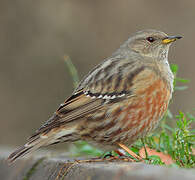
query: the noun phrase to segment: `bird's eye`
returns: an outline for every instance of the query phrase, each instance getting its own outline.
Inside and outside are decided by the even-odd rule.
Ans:
[[[149,41],[151,43],[155,41],[155,38],[151,37],[148,37],[146,38],[148,42]]]

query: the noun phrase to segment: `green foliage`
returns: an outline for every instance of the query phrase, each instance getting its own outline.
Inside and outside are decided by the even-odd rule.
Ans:
[[[70,57],[65,55],[64,58],[64,60],[67,66],[71,76],[73,80],[73,84],[75,88],[76,88],[79,82],[79,78],[77,70],[71,60]]]
[[[195,137],[194,130],[190,129],[192,123],[195,121],[193,116],[188,114],[185,115],[184,113],[180,112],[178,116],[176,116],[177,120],[176,121],[176,127],[172,128],[172,127],[166,124],[166,126],[160,127],[161,129],[162,130],[157,133],[155,133],[143,139],[145,143],[149,148],[154,149],[159,152],[162,152],[166,154],[169,154],[175,162],[175,166],[176,165],[180,167],[190,168],[195,167],[195,157],[193,154],[193,150],[195,142]],[[135,142],[135,146],[137,146],[141,148],[139,144],[137,145]],[[171,120],[167,118],[166,118],[166,120]],[[161,162],[158,163],[161,164]]]
[[[141,141],[141,139],[134,143],[130,149],[134,152],[139,155],[139,150],[144,147],[147,146],[152,149],[154,149],[159,152],[162,152],[171,156],[175,163],[170,166],[176,166],[180,167],[191,168],[195,167],[195,157],[193,154],[193,149],[195,149],[195,129],[191,129],[192,125],[195,121],[195,119],[192,114],[180,112],[178,116],[174,116],[169,109],[162,120],[161,119],[160,129],[158,132],[154,132],[153,134],[146,137]],[[76,150],[74,150],[76,155],[86,155],[99,156],[103,153],[97,149],[92,147],[83,141],[75,142]],[[189,82],[189,80],[177,77],[178,66],[172,63],[171,68],[174,75],[174,90],[183,90],[187,89],[187,85],[182,85]],[[65,60],[71,75],[73,79],[74,86],[78,85],[78,80],[79,80],[77,71],[69,57],[66,57]],[[162,161],[159,156],[154,155],[150,156],[147,155],[147,151],[145,148],[146,154],[145,162],[152,164],[165,165]],[[169,125],[168,122],[175,122],[171,125]]]
[[[178,65],[174,64],[172,64],[171,67],[171,69],[173,73],[175,78],[174,81],[174,90],[184,90],[188,88],[188,86],[184,85],[177,86],[178,83],[187,83],[190,81],[182,78],[178,78],[177,75],[177,74],[179,67],[178,69]]]
[[[195,157],[192,153],[193,149],[193,144],[195,143],[194,138],[195,140],[195,135],[189,128],[191,124],[195,119],[194,117],[190,116],[191,118],[188,117],[188,119],[181,111],[180,113],[177,117],[178,119],[177,123],[177,127],[173,133],[173,135],[172,133],[174,139],[173,143],[174,149],[172,158],[173,157],[176,161],[176,162],[179,166],[186,167],[195,167]]]
[[[164,164],[161,160],[159,156],[155,155],[152,155],[148,157],[145,161],[146,163],[156,165],[164,165]]]
[[[74,155],[76,156],[87,155],[91,156],[89,155],[94,156],[100,156],[104,153],[102,151],[91,146],[86,142],[84,141],[77,141],[79,142],[75,142],[76,149],[74,149]]]

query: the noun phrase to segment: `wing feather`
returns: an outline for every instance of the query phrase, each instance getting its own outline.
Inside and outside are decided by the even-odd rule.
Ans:
[[[102,104],[106,100],[102,99],[92,99],[91,97],[87,97],[84,93],[79,92],[79,95],[77,96],[74,95],[67,99],[63,105],[61,105],[51,118],[36,131],[30,138],[31,139],[42,133],[47,133],[54,128],[59,127],[74,120],[81,118],[86,115],[91,113],[101,108]]]

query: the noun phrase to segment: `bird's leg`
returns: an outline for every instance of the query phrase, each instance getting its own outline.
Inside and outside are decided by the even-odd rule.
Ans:
[[[141,138],[142,143],[145,151],[145,157],[148,161],[148,154],[145,144],[144,138]]]
[[[138,161],[143,161],[143,159],[132,151],[126,146],[120,143],[118,143],[119,147],[121,148],[128,153],[133,157],[136,159],[140,160]],[[117,153],[119,152],[114,151]],[[121,152],[120,151],[120,153],[121,153]],[[119,153],[119,155],[120,155],[120,154]]]

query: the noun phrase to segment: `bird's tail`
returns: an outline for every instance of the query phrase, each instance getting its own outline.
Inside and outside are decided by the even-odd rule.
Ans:
[[[75,128],[73,127],[69,129],[59,129],[59,130],[54,132],[52,131],[49,132],[45,134],[37,134],[30,137],[26,144],[22,146],[17,149],[12,153],[9,155],[8,160],[7,158],[8,163],[12,163],[17,160],[17,159],[26,155],[27,154],[33,153],[35,151],[39,148],[43,146],[47,146],[48,145],[57,143],[61,141],[62,140],[62,137],[68,137],[66,140],[67,141],[69,141],[69,137],[73,136],[72,135],[72,132],[74,135],[74,132]],[[64,140],[66,139],[63,139]]]
[[[35,138],[37,139],[34,139],[28,142],[24,145],[15,150],[14,152],[10,154],[7,160],[10,163],[14,162],[14,161],[20,157],[22,157],[33,152],[42,146],[46,145],[48,143],[49,139],[45,139],[41,138],[41,136],[37,137]]]

